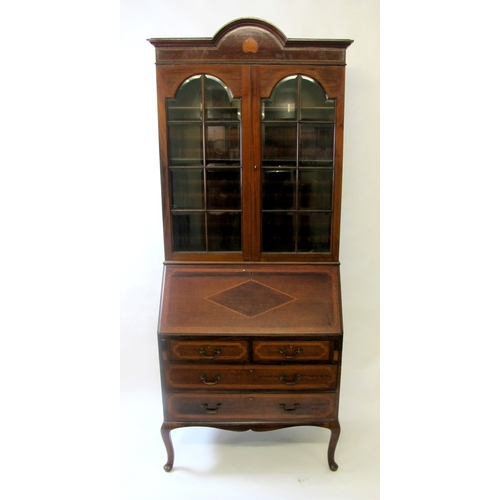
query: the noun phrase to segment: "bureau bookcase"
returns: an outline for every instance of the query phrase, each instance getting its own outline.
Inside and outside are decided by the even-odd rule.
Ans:
[[[158,340],[164,415],[161,431],[168,457],[164,470],[171,471],[175,457],[170,432],[178,427],[205,426],[236,431],[265,431],[301,425],[320,426],[332,431],[326,455],[330,469],[337,470],[334,454],[340,431],[338,416],[343,335],[339,267],[339,248],[346,50],[352,40],[292,40],[266,21],[241,18],[222,27],[213,38],[184,39],[150,38],[156,54],[160,162],[165,258],[158,331]]]

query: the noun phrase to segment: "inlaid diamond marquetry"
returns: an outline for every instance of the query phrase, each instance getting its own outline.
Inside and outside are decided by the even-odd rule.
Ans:
[[[240,284],[205,298],[206,299],[225,308],[250,318],[263,314],[276,309],[297,299],[278,290],[253,280],[249,280]]]

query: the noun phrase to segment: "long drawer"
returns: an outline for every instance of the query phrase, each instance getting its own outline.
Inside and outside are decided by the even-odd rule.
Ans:
[[[302,390],[306,389],[327,390],[335,390],[337,381],[338,365],[258,365],[254,364],[238,365],[196,364],[172,364],[165,370],[165,379],[167,387],[173,389],[219,389],[232,390],[247,389]]]
[[[167,399],[167,418],[174,421],[214,421],[245,421],[250,420],[260,422],[316,419],[315,420],[335,418],[335,394],[264,394],[260,393],[248,394],[238,394],[216,393],[208,394],[176,393],[169,395]]]

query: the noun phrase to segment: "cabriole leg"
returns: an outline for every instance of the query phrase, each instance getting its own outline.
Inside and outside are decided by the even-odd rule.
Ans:
[[[161,433],[162,437],[167,453],[167,462],[163,467],[166,472],[170,472],[172,470],[174,459],[174,451],[172,441],[170,435],[172,429],[170,425],[164,422],[161,428]]]
[[[339,438],[340,432],[340,426],[338,422],[333,422],[330,427],[331,435],[328,448],[327,455],[329,466],[332,471],[336,471],[338,468],[338,466],[334,459],[334,455],[337,443]]]

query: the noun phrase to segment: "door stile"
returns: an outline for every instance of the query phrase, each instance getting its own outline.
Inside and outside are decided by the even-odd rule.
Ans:
[[[165,68],[157,65],[156,70],[157,94],[158,137],[159,145],[160,175],[162,199],[162,214],[163,226],[164,256],[165,260],[169,260],[172,256],[172,252],[170,214],[169,210],[170,204],[170,191],[168,171],[168,152],[167,129],[167,121],[168,119],[166,107],[166,100],[169,96],[166,87]]]
[[[332,234],[332,261],[339,262],[340,238],[341,210],[342,178],[343,168],[343,143],[344,115],[344,84],[345,67],[340,67],[337,71],[343,75],[339,80],[339,89],[336,96],[336,115],[334,152],[335,156],[334,161],[333,207]]]
[[[252,261],[261,261],[261,166],[262,162],[261,157],[261,104],[260,91],[259,66],[251,66],[251,80],[252,110],[251,114],[252,124],[252,149],[253,155],[252,176],[252,180],[251,184],[253,189],[252,240]]]
[[[246,262],[252,260],[253,238],[252,227],[254,207],[253,198],[252,180],[254,160],[253,157],[253,135],[252,112],[252,99],[251,66],[244,66],[241,68],[242,86],[241,117],[242,153],[241,151],[242,163],[242,224],[243,258]]]

